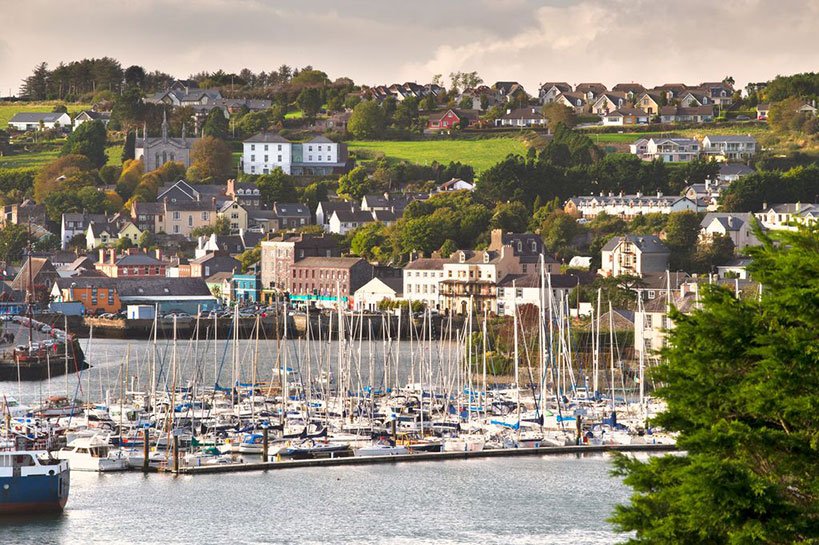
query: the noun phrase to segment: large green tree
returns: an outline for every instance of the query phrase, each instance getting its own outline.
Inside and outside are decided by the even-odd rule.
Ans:
[[[297,198],[297,194],[294,182],[292,177],[284,173],[280,168],[276,168],[269,174],[259,176],[256,180],[256,184],[260,191],[262,202],[268,206],[272,206],[275,202],[294,202]]]
[[[203,131],[205,135],[223,139],[227,138],[229,134],[228,120],[221,108],[214,108],[209,112],[203,127]]]
[[[72,155],[82,155],[88,158],[95,167],[99,168],[106,164],[107,160],[105,149],[107,136],[104,124],[100,121],[89,121],[83,123],[71,133],[61,149],[61,156]]]
[[[357,138],[362,139],[371,139],[379,137],[383,132],[385,124],[385,112],[375,101],[361,101],[353,110],[348,123],[348,131]]]
[[[630,504],[618,506],[613,520],[620,530],[635,533],[627,542],[636,545],[816,544],[819,540],[819,401],[819,245],[819,226],[794,232],[781,231],[769,236],[759,235],[764,245],[748,250],[753,260],[749,271],[763,286],[761,296],[737,299],[731,290],[704,285],[701,308],[688,315],[672,312],[675,325],[653,378],[663,386],[655,393],[667,403],[667,409],[656,420],[656,424],[678,433],[677,445],[686,455],[654,457],[645,462],[622,456],[615,461],[616,470],[635,491]]]

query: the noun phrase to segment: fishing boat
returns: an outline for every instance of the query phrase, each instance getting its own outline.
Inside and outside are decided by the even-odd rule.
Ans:
[[[354,455],[348,444],[342,443],[319,441],[312,439],[293,444],[278,453],[283,458],[288,458],[297,460],[304,459],[331,458],[340,457],[348,457]]]
[[[384,442],[380,442],[354,450],[354,456],[359,457],[388,456],[406,455],[410,454],[409,450],[406,447],[398,445],[394,445]]]
[[[62,511],[68,500],[70,480],[69,462],[52,459],[47,451],[8,450],[0,452],[0,515],[15,514],[36,514]]]

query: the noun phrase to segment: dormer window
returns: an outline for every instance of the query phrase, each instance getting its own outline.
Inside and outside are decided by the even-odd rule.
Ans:
[[[484,252],[484,254],[483,259],[484,263],[489,263],[490,259],[490,255],[488,252]]]
[[[465,254],[462,250],[460,253],[459,251],[459,261],[460,263],[464,263],[466,258]]]

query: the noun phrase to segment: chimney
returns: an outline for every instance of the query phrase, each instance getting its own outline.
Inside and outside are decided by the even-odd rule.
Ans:
[[[110,264],[114,264],[116,261],[116,250],[114,249],[109,249],[109,256]]]
[[[659,198],[663,197],[663,195],[662,191],[658,191],[657,193],[657,197]]]
[[[506,113],[508,115],[512,114],[511,113],[511,108],[507,108]]]
[[[503,229],[492,229],[491,234],[490,244],[489,249],[498,249],[502,248],[503,244],[502,240],[503,234]]]
[[[214,195],[211,200],[212,209],[216,209],[216,198]]]
[[[162,252],[161,248],[156,248],[154,251],[156,259],[161,261],[163,258]]]
[[[100,264],[104,264],[105,262],[105,249],[101,248],[99,250],[99,262]]]
[[[643,195],[641,191],[639,191],[636,193],[637,199],[642,198]],[[621,195],[622,197],[622,194]]]
[[[127,255],[135,255],[139,253],[140,253],[138,248],[134,247],[131,247],[127,249]]]

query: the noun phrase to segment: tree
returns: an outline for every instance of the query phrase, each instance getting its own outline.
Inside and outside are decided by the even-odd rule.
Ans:
[[[277,202],[294,202],[297,198],[297,194],[292,177],[284,173],[280,168],[275,168],[271,174],[259,176],[256,180],[256,184],[260,191],[262,202],[267,206],[271,206]]]
[[[228,121],[224,113],[221,108],[214,108],[209,112],[203,127],[203,131],[204,135],[222,139],[227,138],[229,134]]]
[[[384,231],[384,226],[379,223],[370,223],[362,226],[354,231],[350,239],[350,252],[354,255],[360,256],[368,260],[379,260],[382,256],[382,251],[381,247],[387,240]]]
[[[700,545],[816,543],[819,520],[819,469],[817,411],[819,407],[819,353],[815,350],[819,325],[819,289],[815,280],[819,277],[819,229],[815,226],[795,232],[779,231],[769,237],[759,233],[762,246],[750,249],[752,276],[764,286],[761,295],[737,299],[731,289],[705,285],[701,297],[702,309],[685,315],[672,310],[671,317],[675,323],[652,379],[662,385],[654,394],[665,401],[667,408],[654,423],[678,434],[677,445],[687,455],[652,457],[646,462],[619,456],[615,461],[616,471],[634,491],[630,504],[618,506],[612,520],[621,531],[634,532],[630,545]]]
[[[26,226],[9,223],[7,223],[5,227],[0,230],[0,259],[7,263],[17,262],[22,258],[23,252],[28,243],[28,231]]]
[[[99,168],[106,164],[107,160],[105,149],[107,137],[106,129],[103,123],[99,120],[82,123],[79,127],[72,131],[63,146],[61,152],[61,156],[70,155],[82,155],[88,158],[92,165]]]
[[[136,136],[135,132],[127,131],[125,141],[121,155],[121,161],[124,163],[135,158],[135,154]]]
[[[372,139],[377,138],[382,134],[385,124],[385,117],[384,112],[376,102],[372,101],[361,101],[353,110],[348,123],[348,131],[357,138],[362,139]]]
[[[574,109],[556,102],[552,102],[543,106],[542,112],[548,121],[549,128],[552,132],[556,131],[559,124],[562,124],[566,127],[573,128],[577,123],[577,116]]]
[[[140,235],[137,242],[139,247],[144,249],[150,248],[156,244],[156,239],[153,233],[145,229]]]
[[[493,229],[501,229],[505,232],[514,232],[518,233],[526,231],[529,213],[526,207],[518,201],[512,201],[505,203],[498,203],[495,207],[493,215],[490,224]]]
[[[541,221],[540,228],[540,235],[547,249],[552,252],[558,252],[570,246],[574,238],[580,230],[575,218],[567,214],[561,210],[554,210]]]
[[[303,89],[296,99],[296,103],[306,119],[309,120],[313,120],[321,109],[322,103],[322,96],[320,88],[310,87],[307,88]]]
[[[84,155],[65,155],[54,160],[44,166],[34,179],[34,197],[36,202],[43,203],[48,195],[57,191],[61,191],[67,188],[77,189],[89,185],[94,185],[96,175],[89,159]]]
[[[222,182],[232,174],[234,169],[232,154],[230,148],[223,140],[210,136],[205,136],[196,141],[193,145],[190,152],[191,165],[187,172],[188,181],[199,182],[211,179]]]
[[[133,244],[130,238],[126,236],[122,237],[119,237],[114,244],[115,249],[121,252],[133,247]]]
[[[252,267],[260,262],[261,258],[261,246],[256,246],[256,247],[248,249],[241,253],[237,258],[241,264],[242,273],[247,273]]]
[[[215,234],[222,236],[230,235],[230,220],[226,217],[220,215],[213,224],[198,227],[191,230],[191,237],[196,238],[202,236],[208,236]]]
[[[371,190],[371,182],[364,167],[359,166],[339,178],[338,187],[338,194],[348,197],[353,200],[359,200]]]

